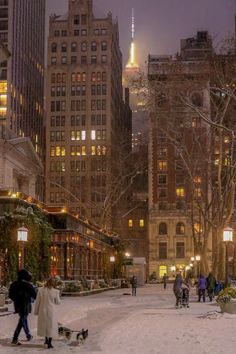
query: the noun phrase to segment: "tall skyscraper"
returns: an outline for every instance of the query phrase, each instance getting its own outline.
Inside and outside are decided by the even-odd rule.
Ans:
[[[45,144],[43,142],[44,129],[43,124],[43,111],[44,70],[44,58],[45,16],[45,0],[0,0],[0,42],[4,44],[10,53],[9,59],[1,62],[0,91],[0,124],[5,125],[18,136],[25,137],[30,137],[36,151],[40,157],[43,157]]]
[[[46,199],[48,204],[57,206],[61,205],[66,206],[72,211],[95,221],[100,224],[108,225],[107,218],[110,220],[117,185],[114,178],[121,169],[119,165],[119,157],[124,145],[121,141],[126,138],[131,141],[131,118],[127,100],[123,104],[122,93],[122,56],[119,46],[118,22],[113,20],[111,13],[99,18],[94,8],[92,0],[69,0],[69,13],[63,16],[51,16],[49,27],[48,50],[47,95],[46,173],[47,177],[46,192]]]

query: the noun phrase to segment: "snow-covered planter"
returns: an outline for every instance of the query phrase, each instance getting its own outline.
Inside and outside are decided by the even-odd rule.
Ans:
[[[222,312],[230,313],[231,314],[236,314],[236,289],[230,288],[226,288],[220,292],[216,300],[220,307]]]

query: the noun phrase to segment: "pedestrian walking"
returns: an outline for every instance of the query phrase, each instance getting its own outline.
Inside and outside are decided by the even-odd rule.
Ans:
[[[53,337],[57,336],[58,332],[58,323],[56,318],[55,309],[55,305],[59,305],[61,303],[59,295],[59,290],[55,288],[55,281],[51,278],[49,278],[43,287],[38,290],[38,292],[35,304],[34,314],[38,316],[38,321],[37,332],[38,336],[45,337],[45,346],[49,349],[53,348],[52,341]]]
[[[12,339],[12,344],[17,345],[21,344],[18,339],[21,331],[23,327],[26,337],[29,342],[33,337],[29,329],[28,324],[28,314],[31,313],[32,307],[31,303],[36,297],[36,292],[35,288],[31,282],[32,278],[31,274],[25,269],[21,269],[18,273],[18,279],[11,284],[9,290],[9,297],[14,303],[15,313],[18,313],[19,317],[19,320]]]
[[[167,285],[168,276],[165,274],[167,273],[165,273],[162,279],[163,281],[164,289],[166,289]]]
[[[216,279],[213,274],[214,273],[210,272],[206,280],[207,280],[207,290],[210,302],[213,300],[215,288],[216,286]]]
[[[181,291],[183,280],[181,273],[178,273],[176,276],[173,286],[173,291],[176,298],[176,308],[178,308],[180,304],[181,296]]]
[[[131,278],[132,292],[132,296],[136,296],[137,282],[137,278],[135,275]]]
[[[205,302],[205,294],[207,286],[207,282],[205,276],[202,274],[200,274],[200,276],[198,280],[198,302],[202,301],[201,300],[201,298],[203,298],[203,302]]]

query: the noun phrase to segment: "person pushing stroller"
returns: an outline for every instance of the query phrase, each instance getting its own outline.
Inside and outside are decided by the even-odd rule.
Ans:
[[[188,283],[183,280],[181,273],[178,273],[176,276],[173,287],[173,289],[176,299],[176,308],[179,308],[183,306],[183,304],[188,307],[189,301],[189,288],[190,290]]]

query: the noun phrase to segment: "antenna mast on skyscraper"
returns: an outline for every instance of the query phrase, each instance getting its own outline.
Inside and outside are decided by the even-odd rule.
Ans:
[[[135,21],[134,12],[134,8],[132,8],[132,21],[131,30],[131,34],[132,40],[134,40],[135,34]]]

